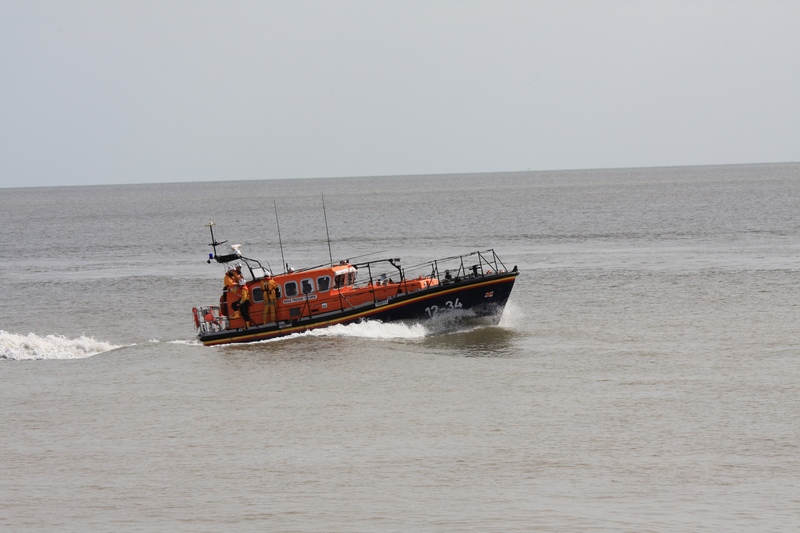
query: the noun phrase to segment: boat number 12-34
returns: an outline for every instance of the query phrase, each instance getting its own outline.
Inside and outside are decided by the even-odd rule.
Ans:
[[[454,301],[446,301],[443,308],[449,310],[461,308],[463,307],[461,303],[457,297]],[[433,317],[439,310],[439,306],[433,305],[429,307],[426,307],[425,311],[429,318]]]

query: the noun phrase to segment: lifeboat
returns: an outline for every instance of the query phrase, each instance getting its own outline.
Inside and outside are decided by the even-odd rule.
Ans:
[[[343,261],[296,270],[287,267],[285,272],[274,275],[257,260],[242,256],[239,245],[230,246],[217,255],[217,247],[222,244],[215,241],[212,228],[213,254],[209,254],[208,263],[214,260],[230,270],[241,265],[238,284],[247,287],[248,292],[226,285],[217,305],[199,306],[191,309],[198,339],[206,346],[260,341],[338,324],[348,324],[365,320],[394,321],[426,321],[445,315],[460,320],[485,324],[497,324],[519,273],[516,266],[508,270],[492,249],[438,259],[409,267],[402,266],[400,258],[389,258],[359,262]],[[274,315],[267,308],[269,304],[265,289],[269,278],[277,284]],[[247,311],[249,322],[238,311],[241,292],[249,293],[250,301]]]

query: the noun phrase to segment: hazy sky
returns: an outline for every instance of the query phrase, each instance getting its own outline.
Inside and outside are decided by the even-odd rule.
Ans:
[[[79,1],[0,0],[0,187],[48,185],[385,175],[800,161],[800,1],[756,0],[428,1],[203,1],[193,0]]]

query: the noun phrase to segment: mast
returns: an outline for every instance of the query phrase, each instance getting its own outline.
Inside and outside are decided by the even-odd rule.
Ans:
[[[282,246],[282,242],[279,222],[277,208],[277,204],[274,199],[274,207],[276,219],[277,228],[282,259],[284,267],[284,274],[288,270],[288,266],[285,260],[284,254]]]
[[[332,255],[331,248],[331,243],[329,233],[328,224],[325,206],[324,197],[324,192],[322,195],[322,203],[325,222],[326,230],[327,242],[329,250],[329,254],[330,264],[333,265]]]
[[[210,221],[205,225],[209,228],[211,235],[211,243],[208,245],[213,247],[213,254],[209,254],[209,257],[207,263],[210,263],[212,259],[217,259],[217,253],[216,246],[223,244],[228,241],[217,242],[214,235],[213,226],[216,224],[212,221]]]

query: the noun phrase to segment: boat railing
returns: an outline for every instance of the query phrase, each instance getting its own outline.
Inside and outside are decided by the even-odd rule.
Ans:
[[[464,254],[441,258],[414,266],[406,270],[408,272],[412,270],[430,270],[430,277],[437,279],[441,283],[450,283],[469,278],[481,277],[492,274],[504,272],[508,270],[493,249],[489,249]]]
[[[229,325],[229,321],[228,317],[221,314],[220,306],[206,306],[193,309],[196,327],[200,333],[207,334],[222,331],[228,329]]]
[[[506,272],[507,268],[493,249],[490,249],[442,258],[406,267],[398,266],[399,259],[388,259],[364,262],[356,265],[362,272],[366,267],[367,277],[356,283],[356,287],[363,287],[379,283],[385,283],[389,281],[397,281],[402,282],[419,278],[419,277],[436,279],[439,284],[447,284],[470,278],[481,277],[492,274]]]

